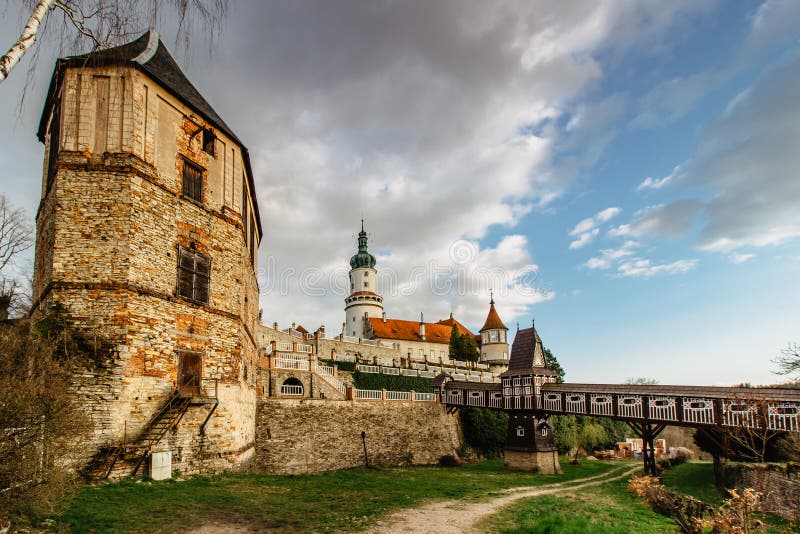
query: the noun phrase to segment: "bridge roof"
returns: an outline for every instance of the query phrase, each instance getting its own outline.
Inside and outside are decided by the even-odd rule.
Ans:
[[[795,402],[800,402],[800,389],[782,388],[752,388],[674,385],[604,384],[564,383],[557,384],[549,383],[542,386],[542,391],[563,392],[579,392],[641,395],[697,397],[708,398],[730,398],[784,400]]]

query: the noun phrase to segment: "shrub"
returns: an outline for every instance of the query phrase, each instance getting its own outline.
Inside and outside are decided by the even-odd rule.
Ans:
[[[444,455],[439,458],[439,465],[443,467],[457,467],[462,465],[464,463],[460,459],[453,455]]]
[[[712,513],[711,507],[699,500],[672,491],[661,485],[657,478],[648,476],[641,476],[630,479],[629,490],[650,504],[651,508],[656,512],[671,518],[679,527],[683,534],[702,534],[702,521],[706,514]]]
[[[85,437],[89,430],[89,419],[74,405],[70,382],[74,371],[93,367],[107,358],[105,343],[69,328],[62,309],[57,309],[34,326],[28,318],[0,326],[0,430],[0,515],[0,524],[14,521],[14,527],[27,522],[35,523],[45,516],[53,513],[69,497],[77,482],[69,467],[73,458],[85,445]]]
[[[466,407],[461,410],[461,420],[463,425],[465,438],[468,444],[481,454],[487,457],[497,457],[502,451],[506,441],[508,425],[508,413],[477,407]]]
[[[393,375],[388,375],[373,373],[366,373],[355,371],[353,374],[353,384],[355,388],[360,389],[398,391],[431,392],[433,388],[432,383],[432,379],[419,377],[412,377]]]
[[[320,360],[321,363],[328,366],[335,366],[341,371],[346,371],[351,372],[355,371],[356,367],[356,362],[347,362],[336,360]]]

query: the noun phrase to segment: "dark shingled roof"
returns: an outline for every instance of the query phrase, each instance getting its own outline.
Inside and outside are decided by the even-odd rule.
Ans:
[[[531,371],[534,367],[534,358],[537,353],[541,354],[542,360],[544,361],[543,349],[541,340],[534,327],[519,330],[516,335],[512,347],[508,371]],[[546,361],[544,366],[546,369]]]
[[[231,138],[241,149],[251,191],[260,239],[263,234],[248,150],[239,139],[187,78],[158,36],[156,30],[149,30],[136,40],[116,47],[98,50],[85,54],[58,59],[48,92],[37,135],[41,142],[45,141],[47,123],[59,92],[65,68],[99,67],[117,65],[123,65],[136,68],[144,72],[157,81],[174,96],[205,118],[208,122]]]

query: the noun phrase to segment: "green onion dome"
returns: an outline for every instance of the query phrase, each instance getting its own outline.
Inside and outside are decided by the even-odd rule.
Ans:
[[[365,232],[362,218],[362,227],[358,237],[358,253],[353,256],[350,261],[351,269],[368,267],[369,268],[374,268],[376,261],[375,257],[368,252],[367,245],[367,233]]]

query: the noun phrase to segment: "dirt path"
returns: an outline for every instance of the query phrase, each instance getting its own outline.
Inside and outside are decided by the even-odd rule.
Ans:
[[[584,488],[603,484],[629,476],[641,467],[637,466],[618,474],[619,470],[590,477],[542,486],[511,488],[503,491],[506,495],[479,502],[468,502],[456,500],[434,502],[420,507],[403,510],[390,515],[365,532],[369,534],[422,533],[476,533],[474,526],[480,520],[497,512],[504,507],[520,499]]]

